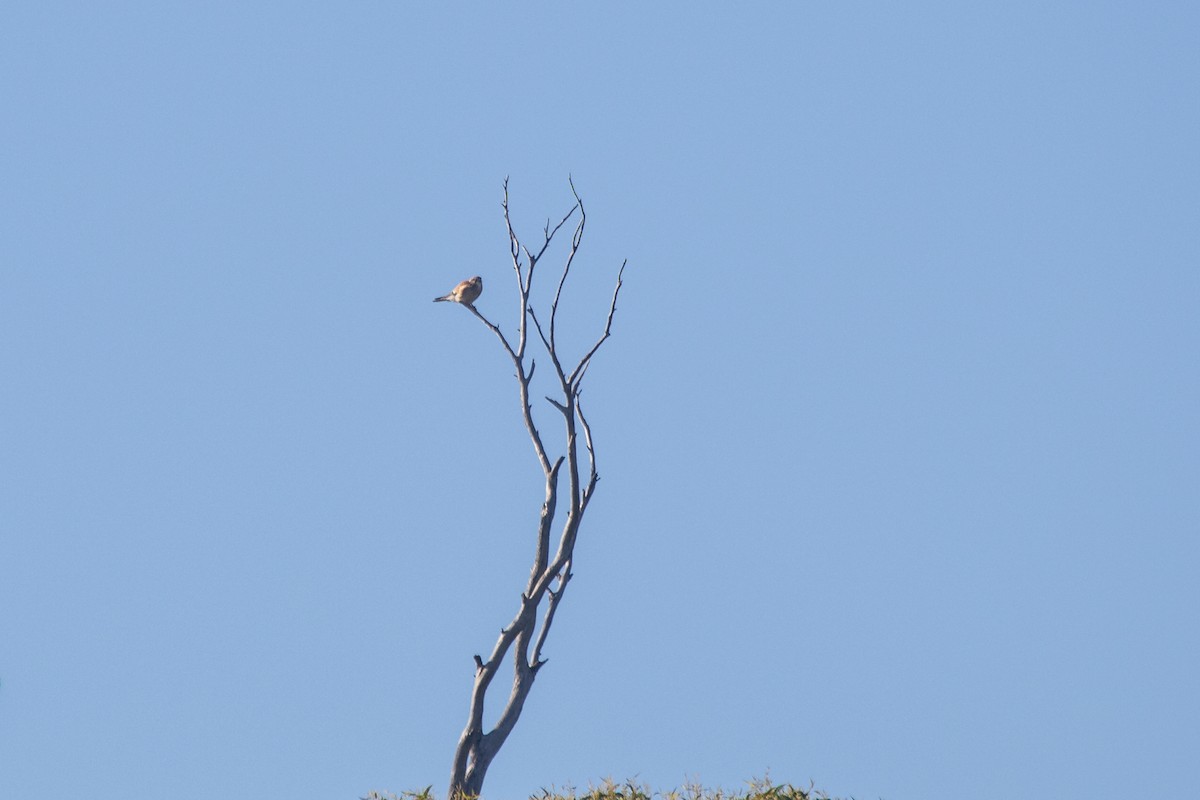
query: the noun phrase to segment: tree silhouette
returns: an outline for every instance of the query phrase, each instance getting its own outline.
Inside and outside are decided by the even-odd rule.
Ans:
[[[515,616],[501,631],[487,660],[476,654],[468,720],[455,750],[448,796],[452,800],[461,800],[480,795],[487,769],[516,724],[539,670],[546,664],[542,649],[572,575],[573,553],[581,523],[599,481],[592,433],[581,402],[582,384],[594,356],[610,335],[626,262],[621,264],[603,332],[595,343],[569,369],[559,355],[556,332],[559,301],[581,243],[586,223],[585,208],[571,180],[575,204],[552,229],[548,220],[537,253],[522,244],[512,226],[505,179],[503,208],[521,306],[515,347],[500,329],[468,302],[462,304],[495,334],[515,368],[523,419],[545,477],[545,495],[538,524],[532,568]],[[554,369],[560,397],[545,398],[562,415],[566,451],[552,460],[531,414],[530,386],[537,364],[532,357],[525,363],[530,321]],[[529,301],[536,270],[557,232],[578,213],[578,220],[544,326]],[[486,694],[509,651],[513,650],[511,691],[495,726],[485,732],[483,719]],[[559,505],[559,476],[565,460],[567,471],[568,509],[555,550],[551,553],[551,535]],[[581,475],[579,432],[586,456],[586,475]]]

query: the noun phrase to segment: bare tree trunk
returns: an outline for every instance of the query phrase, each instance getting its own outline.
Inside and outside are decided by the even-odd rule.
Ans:
[[[547,221],[542,245],[536,254],[522,245],[513,229],[509,213],[507,179],[504,185],[504,216],[510,240],[511,257],[518,283],[520,307],[516,347],[512,346],[502,331],[469,303],[465,306],[496,335],[515,367],[523,419],[545,477],[545,497],[542,506],[530,576],[513,619],[502,629],[487,661],[477,655],[468,718],[455,751],[448,795],[449,800],[463,800],[480,795],[486,772],[518,720],[537,673],[547,661],[542,655],[542,648],[572,574],[573,551],[580,524],[599,480],[591,432],[581,404],[581,384],[591,360],[605,340],[609,337],[625,264],[621,264],[603,335],[569,372],[564,369],[557,350],[555,334],[558,303],[585,230],[586,212],[572,182],[575,204],[553,229]],[[531,321],[555,370],[561,399],[545,398],[563,415],[566,452],[551,461],[533,419],[529,394],[536,363],[531,357],[526,371],[527,319]],[[550,311],[547,335],[528,301],[536,267],[555,235],[578,211],[579,217]],[[513,649],[512,684],[507,702],[494,727],[485,732],[483,721],[486,694],[509,649]],[[552,557],[550,547],[559,498],[559,476],[565,459],[567,467],[568,511]],[[588,472],[585,482],[580,476],[579,436],[582,431]],[[539,608],[545,605],[539,624]]]

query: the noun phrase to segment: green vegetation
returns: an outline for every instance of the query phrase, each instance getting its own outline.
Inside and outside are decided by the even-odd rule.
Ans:
[[[789,784],[776,784],[767,777],[749,781],[746,790],[732,791],[720,788],[708,789],[695,782],[685,783],[682,787],[667,791],[654,791],[648,786],[629,780],[618,784],[610,778],[597,785],[591,785],[583,792],[574,787],[542,789],[536,794],[530,795],[529,800],[830,800],[829,796],[813,788],[801,789]],[[406,791],[398,795],[371,791],[361,800],[436,800],[430,786],[418,792]]]

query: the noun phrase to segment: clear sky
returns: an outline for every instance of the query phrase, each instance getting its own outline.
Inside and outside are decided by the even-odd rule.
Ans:
[[[511,328],[516,306],[499,198],[507,174],[517,230],[530,239],[570,207],[569,173],[589,208],[587,235],[563,304],[565,347],[576,353],[600,332],[618,264],[629,258],[613,336],[592,366],[587,394],[603,477],[578,546],[575,573],[523,718],[489,773],[487,797],[510,800],[549,785],[633,776],[665,788],[691,778],[732,787],[759,773],[857,798],[1182,797],[1195,793],[1200,709],[1200,18],[1194,2],[1013,3],[9,3],[0,16],[0,753],[0,797],[353,799],[371,790],[444,789],[478,653],[487,653],[526,579],[542,488],[505,354],[465,309],[429,301],[473,273],[486,279],[480,310]],[[537,406],[545,437],[561,449],[552,409]]]

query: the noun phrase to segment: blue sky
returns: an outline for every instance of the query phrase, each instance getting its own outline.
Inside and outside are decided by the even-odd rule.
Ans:
[[[602,475],[537,687],[485,785],[492,800],[523,797],[542,786],[633,776],[665,788],[691,777],[729,787],[760,773],[856,798],[1161,797],[1190,794],[1200,738],[1200,322],[1200,13],[1189,3],[492,4],[45,3],[7,7],[0,31],[0,527],[0,797],[82,792],[93,798],[355,798],[372,789],[445,788],[453,746],[465,720],[474,653],[487,653],[524,585],[543,488],[521,421],[509,364],[492,336],[462,309],[429,301],[469,274],[486,279],[480,310],[511,328],[515,297],[499,201],[508,174],[515,225],[529,239],[570,207],[569,173],[589,208],[587,235],[563,305],[565,347],[585,348],[600,331],[618,264],[630,259],[613,335],[590,370],[587,395]],[[552,410],[538,406],[544,436],[558,443]]]

